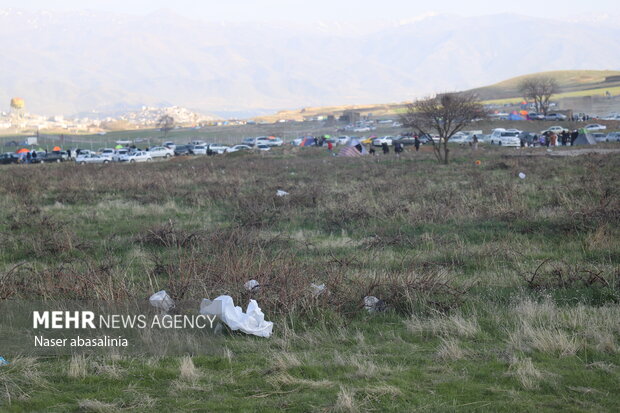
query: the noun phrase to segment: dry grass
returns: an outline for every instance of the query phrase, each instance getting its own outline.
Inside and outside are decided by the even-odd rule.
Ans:
[[[536,389],[545,376],[545,374],[536,368],[530,358],[526,358],[522,359],[516,359],[511,363],[509,368],[510,372],[521,384],[526,390]]]
[[[336,412],[349,413],[356,413],[362,411],[361,407],[358,404],[355,399],[355,391],[344,387],[341,387],[339,392],[337,396],[337,399],[332,411]]]
[[[451,338],[443,338],[442,336],[441,341],[436,353],[436,357],[440,360],[445,361],[451,361],[460,360],[466,358],[468,354],[467,350],[463,349],[459,341],[455,339]]]
[[[180,364],[180,371],[179,375],[180,379],[184,381],[195,382],[201,377],[201,373],[199,371],[195,366],[191,357],[190,356],[186,356],[181,359]]]
[[[101,401],[88,399],[78,400],[78,405],[81,410],[85,412],[102,413],[111,413],[116,412],[120,410],[116,404],[112,403],[106,403]]]
[[[67,373],[68,377],[76,379],[83,379],[89,375],[89,362],[84,355],[75,355],[77,356],[72,356],[69,365]]]
[[[406,328],[411,332],[415,334],[434,336],[444,336],[448,337],[453,336],[471,338],[475,336],[481,331],[477,319],[474,315],[466,317],[459,314],[453,315],[438,315],[427,317],[422,317],[414,315],[408,319],[404,321]]]

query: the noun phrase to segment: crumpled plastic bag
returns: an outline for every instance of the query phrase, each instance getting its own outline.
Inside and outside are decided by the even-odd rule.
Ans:
[[[271,336],[273,327],[273,322],[265,321],[265,317],[256,300],[251,299],[244,314],[241,307],[235,306],[232,298],[227,295],[222,295],[213,300],[203,299],[200,308],[200,314],[205,315],[215,315],[233,331],[242,331],[244,333],[267,338]]]
[[[277,189],[276,194],[279,197],[283,197],[289,195],[289,193],[283,190],[278,190]]]
[[[152,295],[149,299],[150,304],[154,307],[161,310],[162,312],[166,313],[170,310],[174,308],[175,304],[174,302],[164,289]]]
[[[381,312],[386,310],[386,303],[382,300],[381,300],[374,296],[366,296],[363,301],[364,303],[364,308],[369,312]]]
[[[249,291],[254,291],[260,289],[260,285],[259,282],[253,279],[244,284],[244,287]]]

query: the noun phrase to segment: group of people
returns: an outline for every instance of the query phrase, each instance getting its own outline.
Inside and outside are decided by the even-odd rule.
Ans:
[[[539,138],[535,133],[531,142],[527,142],[524,138],[521,138],[521,147],[524,147],[529,144],[533,146],[539,145],[549,147],[562,146],[566,146],[570,143],[571,147],[573,145],[574,141],[578,138],[579,134],[578,130],[573,130],[571,133],[567,130],[563,130],[559,135],[552,131],[548,131],[540,135]]]

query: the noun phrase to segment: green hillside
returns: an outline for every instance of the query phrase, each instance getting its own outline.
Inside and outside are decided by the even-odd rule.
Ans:
[[[573,94],[590,90],[620,87],[620,71],[576,70],[568,70],[564,71],[555,71],[535,73],[517,77],[500,82],[496,84],[471,90],[479,95],[482,100],[506,99],[520,97],[520,93],[518,90],[519,84],[525,79],[543,76],[547,76],[556,79],[560,87],[560,93],[573,95]]]

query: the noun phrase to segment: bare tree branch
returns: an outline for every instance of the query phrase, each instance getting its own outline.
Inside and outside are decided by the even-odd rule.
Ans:
[[[475,95],[468,93],[445,93],[432,98],[421,99],[407,105],[406,111],[401,117],[402,124],[420,134],[430,136],[432,132],[436,132],[440,137],[439,144],[431,140],[435,155],[440,163],[448,164],[449,160],[449,152],[448,141],[456,133],[463,130],[466,126],[476,119],[486,118],[487,113]]]
[[[548,113],[551,97],[559,91],[559,87],[555,79],[548,77],[538,77],[534,78],[529,78],[522,81],[519,86],[519,90],[526,101],[533,101],[537,113],[542,113],[546,116]]]

